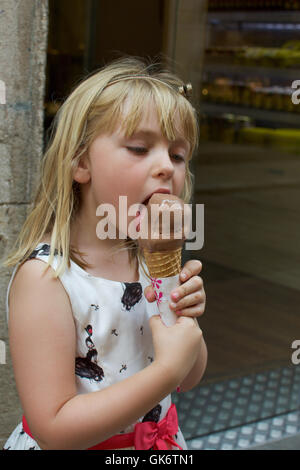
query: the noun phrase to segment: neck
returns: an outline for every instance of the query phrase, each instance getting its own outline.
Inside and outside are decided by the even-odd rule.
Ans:
[[[98,238],[96,230],[99,222],[99,218],[96,214],[96,210],[92,204],[84,204],[80,209],[71,223],[70,230],[70,245],[76,249],[83,253],[83,260],[93,267],[87,271],[92,274],[101,276],[109,279],[120,280],[136,280],[138,275],[138,265],[137,260],[130,264],[129,249],[124,247],[124,240],[109,238],[103,240]],[[120,250],[121,241],[124,249]]]
[[[81,247],[102,251],[108,252],[116,249],[120,244],[120,242],[125,240],[120,240],[116,238],[112,238],[100,239],[97,234],[97,225],[100,221],[99,217],[95,216],[96,212],[86,207],[79,211],[74,220],[71,224],[70,230],[71,236],[70,240],[71,244],[77,248]]]
[[[99,222],[99,218],[89,218],[86,214],[79,213],[71,224],[70,231],[71,234],[70,239],[70,245],[80,251],[87,254],[88,258],[92,260],[92,264],[102,262],[100,261],[122,264],[128,264],[130,261],[128,248],[126,249],[124,244],[125,240],[113,239],[107,238],[103,240],[98,238],[96,231],[97,223]],[[124,248],[121,251],[120,248]]]

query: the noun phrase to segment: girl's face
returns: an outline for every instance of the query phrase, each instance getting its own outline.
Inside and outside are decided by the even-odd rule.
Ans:
[[[148,113],[143,117],[135,133],[129,138],[124,135],[124,131],[120,127],[111,134],[100,135],[94,140],[89,149],[86,163],[89,174],[89,180],[87,185],[83,185],[90,204],[94,206],[95,214],[98,206],[103,203],[109,203],[115,206],[117,221],[119,220],[119,196],[127,196],[127,206],[144,203],[154,192],[168,191],[176,196],[180,196],[184,186],[186,172],[185,168],[190,149],[189,144],[179,133],[175,141],[169,141],[162,135],[155,107],[151,106]],[[128,225],[135,216],[127,218]]]

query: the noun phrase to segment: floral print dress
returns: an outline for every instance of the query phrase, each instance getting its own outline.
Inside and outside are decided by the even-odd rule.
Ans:
[[[74,363],[77,390],[78,394],[101,390],[134,374],[146,367],[153,361],[154,354],[149,320],[150,316],[157,313],[157,308],[155,304],[149,304],[144,297],[143,292],[149,281],[139,266],[139,281],[130,283],[113,281],[91,275],[71,260],[71,267],[64,272],[60,279],[69,297],[71,304],[76,327],[77,342]],[[4,450],[41,450],[37,443],[26,433],[21,422],[13,431],[4,446]],[[168,395],[152,410],[140,418],[137,422],[150,421],[158,422],[165,417],[171,405],[171,395]],[[50,254],[50,245],[40,243],[30,257],[46,262]],[[179,427],[174,439],[183,449],[188,449]],[[7,317],[9,314],[8,297],[10,287],[18,266],[14,270],[7,291]],[[120,431],[120,433],[128,433],[133,432],[135,423]],[[51,267],[55,270],[59,261],[57,252]]]

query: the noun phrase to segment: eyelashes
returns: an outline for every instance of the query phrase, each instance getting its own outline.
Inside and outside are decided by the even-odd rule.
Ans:
[[[147,148],[143,147],[137,147],[131,146],[129,147],[128,145],[127,149],[132,152],[138,154],[143,155],[141,154],[146,154],[148,150]]]
[[[139,155],[146,155],[148,151],[148,148],[144,147],[127,146],[126,148],[131,152],[136,154]],[[178,162],[185,161],[185,157],[183,155],[177,154],[175,154],[175,153],[171,155],[171,158]]]

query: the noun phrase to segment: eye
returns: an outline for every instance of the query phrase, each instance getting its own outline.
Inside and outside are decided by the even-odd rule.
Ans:
[[[177,154],[173,154],[172,157],[174,160],[179,162],[183,161],[183,162],[185,161],[185,157],[183,155]]]
[[[132,152],[139,155],[146,154],[148,150],[147,148],[143,147],[128,146],[127,149]]]

